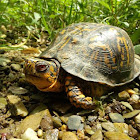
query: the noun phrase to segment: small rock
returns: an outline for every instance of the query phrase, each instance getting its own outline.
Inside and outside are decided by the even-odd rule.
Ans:
[[[85,132],[90,135],[94,134],[94,132],[89,125],[85,125]]]
[[[75,134],[71,132],[64,132],[62,138],[62,140],[78,140],[77,136]]]
[[[60,118],[63,123],[67,124],[68,120],[68,117],[64,116],[61,116]]]
[[[131,89],[127,89],[126,91],[131,95],[136,94],[136,92],[135,91]]]
[[[107,131],[109,132],[105,132],[104,134],[107,139],[108,140],[132,140],[129,136],[124,133],[118,132],[113,132]]]
[[[115,131],[128,134],[128,125],[125,123],[114,123]]]
[[[123,123],[124,121],[124,119],[122,115],[118,113],[109,113],[109,115],[113,123],[114,122]]]
[[[135,116],[139,113],[140,113],[140,110],[135,110],[129,113],[124,114],[123,117],[124,118],[131,118]]]
[[[132,111],[133,111],[133,107],[127,102],[123,102],[123,100],[121,103]]]
[[[16,71],[20,71],[21,70],[21,66],[18,64],[11,64],[11,68]]]
[[[7,104],[7,100],[5,98],[1,97],[0,98],[0,109],[5,108]]]
[[[88,116],[88,121],[90,121],[91,122],[96,120],[97,118],[97,116]]]
[[[18,136],[22,133],[26,131],[27,128],[32,128],[30,129],[37,130],[39,128],[40,124],[41,121],[44,116],[50,116],[51,118],[51,115],[48,109],[41,111],[32,115],[27,116],[24,120],[23,119],[19,126],[17,126],[17,129],[14,135],[17,136]]]
[[[140,123],[140,113],[136,116],[135,117],[134,119],[136,123]]]
[[[8,90],[12,92],[14,94],[24,94],[28,92],[28,90],[22,87],[20,87],[10,86]]]
[[[97,123],[96,128],[98,130],[102,130],[102,128],[101,123]]]
[[[58,129],[55,129],[51,130],[47,130],[45,133],[45,140],[58,140],[58,136],[59,130]]]
[[[138,136],[139,135],[137,130],[135,129],[130,125],[128,127],[128,132],[129,136],[131,136],[133,138],[137,138]]]
[[[37,136],[37,134],[33,129],[29,128],[24,132],[25,133],[21,135],[21,138],[24,140],[42,140],[44,139],[39,139]]]
[[[7,96],[9,103],[10,107],[11,105],[10,109],[11,113],[16,116],[20,115],[20,116],[24,117],[27,116],[28,112],[26,108],[19,97],[14,95],[9,95]]]
[[[0,66],[4,66],[3,67],[7,65],[7,64],[11,62],[11,60],[7,58],[3,57],[0,57]]]
[[[115,128],[113,123],[109,122],[104,122],[102,124],[101,122],[101,126],[106,130],[109,131],[115,131]]]
[[[140,130],[140,124],[136,124],[136,127],[139,132]]]
[[[139,93],[139,89],[137,88],[132,89],[137,93]]]
[[[108,105],[105,109],[105,113],[107,114],[111,113],[111,107],[109,106]]]
[[[130,96],[128,92],[124,90],[125,91],[123,91],[118,94],[119,98],[123,99],[127,99],[131,97]]]
[[[62,126],[61,120],[57,117],[52,117],[53,122],[54,126],[58,128]]]
[[[10,83],[11,82],[15,80],[17,78],[14,74],[10,72],[8,76],[9,78]]]
[[[63,124],[60,129],[62,131],[66,131],[67,130],[67,126],[64,124]]]
[[[133,94],[130,99],[130,100],[134,102],[138,102],[140,98],[139,95],[135,94]]]
[[[37,133],[38,137],[42,137],[43,136],[43,132],[42,129],[38,129]]]
[[[91,137],[90,140],[103,140],[103,135],[101,130],[97,130]]]
[[[76,134],[78,138],[78,140],[88,140],[87,136],[85,136],[84,130],[77,130],[77,133]]]
[[[53,124],[52,117],[48,116],[44,115],[46,116],[43,116],[43,117],[40,124],[42,130],[46,131],[52,129],[53,129]]]
[[[81,123],[82,119],[82,117],[77,115],[73,115],[69,117],[68,120],[67,124],[68,128],[68,129],[73,130],[79,130],[77,129],[82,130],[83,128],[83,124]]]

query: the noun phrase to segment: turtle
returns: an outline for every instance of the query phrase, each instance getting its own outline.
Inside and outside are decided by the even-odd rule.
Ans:
[[[24,71],[26,79],[37,87],[40,91],[47,92],[66,92],[68,97],[70,101],[75,107],[79,108],[88,109],[92,109],[97,106],[96,97],[99,98],[110,90],[116,87],[122,86],[130,82],[136,78],[140,73],[140,58],[136,56],[132,42],[126,31],[118,27],[110,25],[97,23],[81,22],[83,23],[75,23],[68,26],[60,31],[56,36],[54,40],[47,49],[43,52],[36,58],[29,58],[25,59],[24,67]]]

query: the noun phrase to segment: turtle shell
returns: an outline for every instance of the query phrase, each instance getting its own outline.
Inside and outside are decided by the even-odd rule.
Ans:
[[[78,24],[73,24],[60,31],[59,33],[49,48],[40,55],[41,58],[53,58],[57,59],[60,63],[62,68],[67,72],[84,80],[88,81],[97,82],[108,85],[113,86],[117,86],[122,85],[131,81],[140,74],[140,58],[135,57],[133,45],[127,33],[123,30],[117,27],[108,25],[92,23],[76,23]]]

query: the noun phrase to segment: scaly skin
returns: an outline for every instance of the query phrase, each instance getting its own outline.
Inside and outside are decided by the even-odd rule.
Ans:
[[[60,92],[65,91],[67,94],[70,101],[74,106],[78,108],[91,109],[95,108],[97,104],[96,103],[92,101],[92,97],[85,96],[85,95],[96,96],[100,96],[102,95],[104,90],[105,90],[105,86],[102,86],[102,84],[96,84],[92,82],[85,82],[85,81],[66,73],[64,70],[60,69],[60,67],[59,62],[55,60],[51,60],[47,61],[48,60],[34,59],[27,59],[29,60],[25,60],[24,69],[24,71],[27,81],[30,82],[36,86],[40,91],[47,92]],[[46,66],[45,70],[42,71],[42,67]],[[41,70],[39,69],[40,67],[41,65]],[[95,89],[93,86],[95,86],[96,85]]]

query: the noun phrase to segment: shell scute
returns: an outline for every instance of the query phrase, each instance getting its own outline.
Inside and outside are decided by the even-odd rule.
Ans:
[[[140,62],[134,58],[134,51],[132,43],[129,37],[125,31],[117,27],[112,26],[108,25],[92,23],[80,23],[76,24],[73,24],[67,27],[60,32],[50,47],[50,49],[46,50],[40,57],[50,58],[54,58],[58,60],[61,64],[61,66],[64,70],[73,75],[82,78],[83,80],[104,83],[113,86],[122,85],[134,79],[140,72]]]

